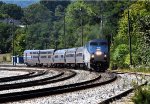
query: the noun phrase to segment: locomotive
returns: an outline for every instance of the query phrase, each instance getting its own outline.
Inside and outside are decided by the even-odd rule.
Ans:
[[[57,67],[82,67],[88,69],[92,69],[98,71],[106,71],[109,66],[109,48],[108,41],[103,39],[95,39],[90,41],[82,47],[72,48],[66,49],[62,49],[54,50],[56,49],[38,50],[25,50],[24,53],[24,63],[28,66],[40,66]]]

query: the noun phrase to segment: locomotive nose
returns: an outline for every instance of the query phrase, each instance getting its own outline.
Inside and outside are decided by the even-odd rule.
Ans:
[[[94,60],[97,61],[99,61],[103,59],[103,53],[100,49],[96,49]]]
[[[101,56],[103,54],[100,49],[97,49],[95,53],[96,56]]]
[[[91,59],[96,62],[105,61],[107,60],[107,55],[98,48],[97,50],[96,48],[95,54],[94,52],[91,56]]]

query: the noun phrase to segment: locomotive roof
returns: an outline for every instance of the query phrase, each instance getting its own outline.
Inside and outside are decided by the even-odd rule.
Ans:
[[[107,39],[95,39],[90,41],[87,43],[92,42],[107,42]]]

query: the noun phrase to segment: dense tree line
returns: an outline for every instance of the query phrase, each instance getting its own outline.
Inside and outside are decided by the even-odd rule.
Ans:
[[[77,47],[81,46],[81,42],[82,28],[83,30],[83,40],[84,44],[92,39],[99,38],[103,38],[110,39],[112,44],[111,45],[111,66],[124,67],[129,67],[130,62],[129,61],[128,28],[128,6],[130,13],[130,21],[131,23],[130,28],[130,32],[132,36],[132,48],[133,64],[136,65],[142,65],[140,64],[149,65],[150,63],[150,42],[149,27],[150,3],[146,1],[135,1],[129,2],[128,0],[122,1],[87,1],[81,0],[73,1],[67,0],[69,1],[63,1],[59,0],[57,1],[41,0],[40,2],[29,6],[26,8],[14,7],[15,5],[9,4],[9,10],[7,8],[8,4],[7,4],[0,2],[0,13],[0,18],[5,18],[9,16],[15,19],[19,19],[25,26],[24,28],[18,28],[15,32],[15,47],[16,53],[22,55],[22,52],[26,49],[38,49],[57,48],[57,49],[73,47]],[[5,29],[8,31],[10,27],[2,26],[6,28],[1,29],[1,34]],[[11,40],[10,35],[6,38]],[[11,48],[5,48],[7,50],[11,50]],[[7,46],[9,47],[11,42],[8,41],[9,45]],[[7,5],[6,7],[1,6],[2,5]],[[18,11],[13,13],[10,11]],[[3,43],[0,47],[4,47]]]
[[[146,1],[138,1],[136,2],[130,6],[129,5],[129,10],[130,16],[129,14],[130,24],[130,30],[132,46],[132,57],[133,65],[142,65],[142,64],[146,65],[150,65],[150,18],[150,2]],[[112,47],[112,64],[115,64],[119,66],[117,67],[128,67],[130,64],[129,48],[129,44],[128,25],[128,10],[126,9],[122,15],[124,16],[119,20],[118,32],[116,36],[113,38],[115,39],[114,44]]]
[[[16,26],[13,27],[12,24],[11,25],[8,20],[8,22],[2,22],[3,20],[11,18],[18,20],[20,20],[23,16],[23,10],[21,9],[22,8],[14,4],[7,4],[0,1],[0,22],[1,20],[0,25],[0,53],[4,53],[11,52],[12,48],[12,30],[16,31],[14,30],[16,30]]]

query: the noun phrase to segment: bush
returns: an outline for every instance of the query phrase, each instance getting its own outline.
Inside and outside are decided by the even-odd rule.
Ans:
[[[126,63],[125,62],[125,58],[128,53],[128,46],[125,44],[121,44],[119,45],[118,45],[116,49],[111,57],[112,57],[112,62],[111,60],[112,64],[111,62],[112,66],[115,62],[115,65],[119,65],[117,66],[121,68],[123,67],[127,67]]]
[[[3,62],[6,62],[6,56],[3,56]]]
[[[136,90],[135,94],[132,99],[135,104],[150,104],[150,85],[148,86],[140,87]]]

